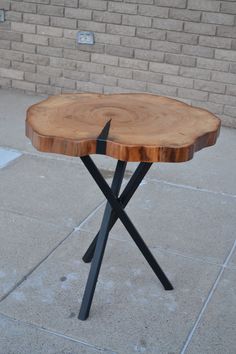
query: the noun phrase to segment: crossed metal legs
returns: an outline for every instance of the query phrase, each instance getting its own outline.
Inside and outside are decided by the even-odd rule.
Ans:
[[[90,309],[97,281],[107,241],[109,233],[117,220],[119,218],[142,253],[158,278],[162,284],[165,290],[172,290],[173,286],[172,285],[160,267],[135,227],[124,210],[129,201],[151,166],[151,163],[140,163],[123,192],[119,198],[118,197],[125,171],[126,166],[126,162],[118,161],[111,188],[109,186],[89,156],[81,157],[82,161],[96,182],[108,201],[105,210],[100,230],[82,259],[86,262],[90,262],[92,260],[91,266],[78,318],[82,320],[86,320],[89,314]]]

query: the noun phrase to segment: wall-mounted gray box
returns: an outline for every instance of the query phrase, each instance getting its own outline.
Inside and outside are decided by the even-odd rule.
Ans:
[[[93,45],[94,43],[94,33],[92,32],[88,32],[82,31],[77,33],[77,40],[78,44],[86,44]]]
[[[0,22],[4,22],[5,20],[5,11],[2,9],[0,9]]]

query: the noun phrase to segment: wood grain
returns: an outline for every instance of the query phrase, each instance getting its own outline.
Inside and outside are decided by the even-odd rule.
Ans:
[[[170,98],[148,94],[115,94],[111,95],[91,94],[65,94],[51,97],[30,107],[27,112],[26,127],[26,134],[31,140],[34,147],[41,151],[77,156],[83,156],[93,154],[104,154],[125,161],[162,162],[183,162],[191,159],[196,151],[215,143],[220,131],[220,120],[211,113],[203,109],[192,107],[186,104]]]

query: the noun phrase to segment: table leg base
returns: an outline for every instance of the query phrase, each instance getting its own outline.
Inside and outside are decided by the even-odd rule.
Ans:
[[[169,280],[157,262],[142,238],[124,210],[129,201],[149,169],[152,163],[140,163],[120,197],[118,197],[126,166],[126,162],[118,161],[111,188],[109,186],[89,156],[80,157],[84,164],[107,199],[107,203],[102,222],[101,228],[90,246],[83,257],[83,260],[87,263],[92,262],[78,318],[81,320],[86,320],[89,314],[90,309],[102,261],[109,233],[119,217],[125,227],[147,261],[162,284],[165,290],[173,290],[173,287]]]

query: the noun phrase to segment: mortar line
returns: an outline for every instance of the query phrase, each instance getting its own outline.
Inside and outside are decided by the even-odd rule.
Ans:
[[[66,237],[61,240],[46,256],[42,259],[25,275],[4,295],[0,298],[0,303],[4,300],[14,291],[33,273],[36,269],[54,253],[59,246],[63,243],[74,233],[75,229],[74,227],[66,236]],[[90,219],[90,217],[94,215],[95,211],[97,211],[104,203],[104,201],[98,205],[89,215],[82,220],[81,224],[85,223],[86,221]],[[78,231],[79,227],[79,225],[77,229]]]
[[[201,319],[213,295],[217,287],[223,273],[236,247],[236,240],[235,240],[231,250],[228,255],[223,265],[222,266],[220,271],[208,295],[204,303],[195,323],[186,340],[182,350],[181,350],[180,354],[185,354],[186,350],[189,345]]]
[[[12,322],[18,322],[28,327],[32,327],[42,332],[48,333],[67,340],[78,343],[96,350],[101,352],[101,351],[105,353],[107,352],[110,354],[118,354],[113,351],[114,350],[99,347],[99,346],[94,345],[72,337],[53,330],[48,329],[45,327],[41,327],[38,325],[34,323],[29,322],[24,320],[18,319],[15,318],[0,312],[0,316],[1,316],[7,319]]]

